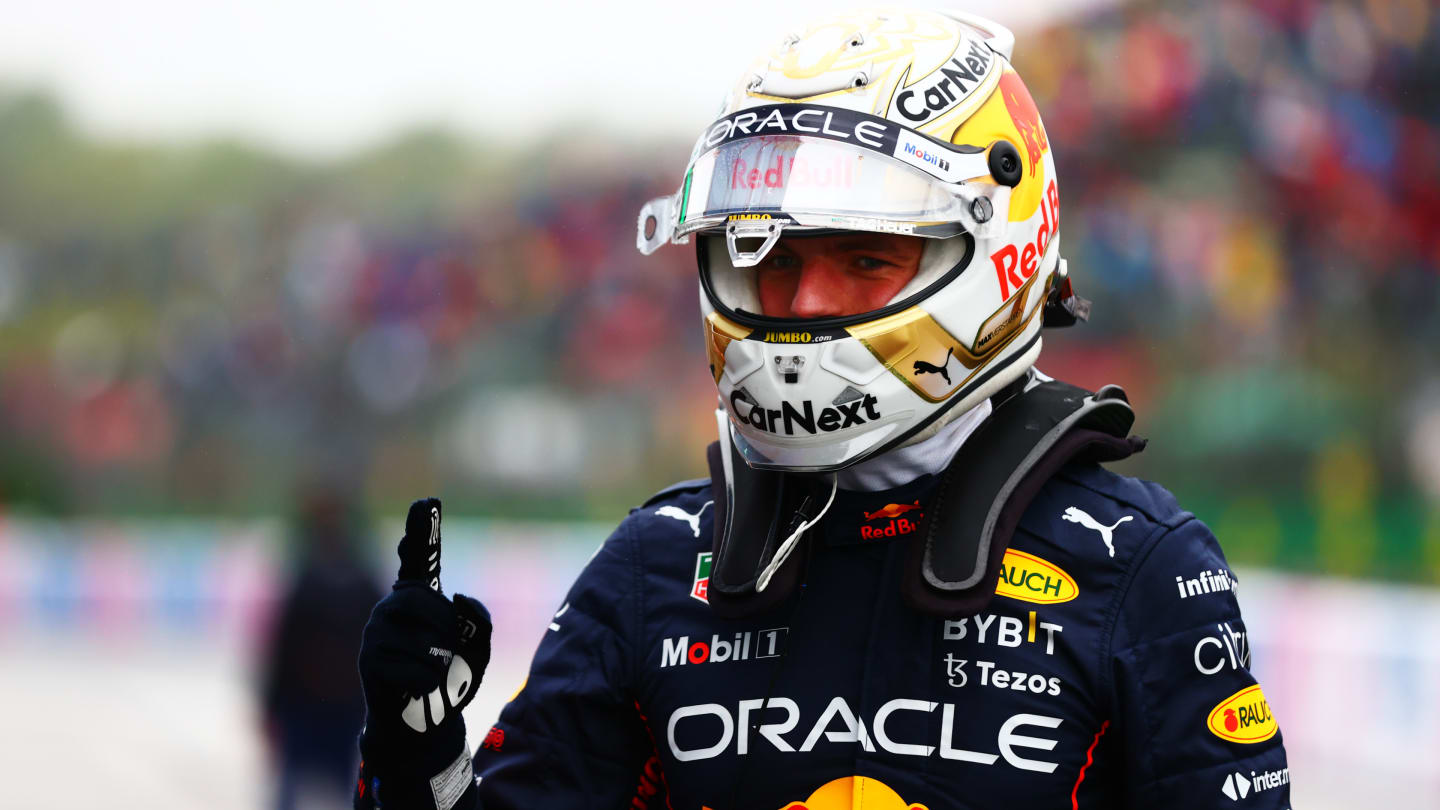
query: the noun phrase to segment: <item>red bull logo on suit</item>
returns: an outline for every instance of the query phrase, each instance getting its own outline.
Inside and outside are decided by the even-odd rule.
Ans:
[[[918,500],[910,504],[888,504],[873,512],[863,512],[864,521],[871,522],[884,518],[891,518],[886,524],[878,526],[861,526],[860,531],[861,539],[874,539],[899,536],[914,532],[918,527],[918,521],[924,516]],[[914,514],[906,516],[909,512]]]

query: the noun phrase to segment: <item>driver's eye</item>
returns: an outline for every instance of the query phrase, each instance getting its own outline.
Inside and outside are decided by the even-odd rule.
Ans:
[[[764,261],[764,266],[774,269],[779,269],[786,270],[799,268],[800,264],[799,258],[792,255],[772,254]]]

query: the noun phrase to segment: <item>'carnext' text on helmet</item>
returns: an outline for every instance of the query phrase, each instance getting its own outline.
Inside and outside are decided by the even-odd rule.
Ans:
[[[904,118],[916,125],[927,123],[953,107],[966,97],[974,87],[984,79],[991,66],[991,53],[985,45],[977,41],[971,41],[968,52],[953,57],[944,65],[921,81],[899,93],[895,99],[896,108]]]
[[[762,431],[774,434],[796,435],[796,429],[812,435],[821,432],[830,432],[860,425],[882,417],[877,408],[878,400],[872,395],[821,409],[817,416],[812,402],[804,400],[799,408],[787,401],[781,401],[779,409],[765,409],[749,401],[743,390],[738,389],[730,395],[730,404],[737,418]]]

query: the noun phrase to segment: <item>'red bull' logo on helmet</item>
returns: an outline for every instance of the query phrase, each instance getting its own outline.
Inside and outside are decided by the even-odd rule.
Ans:
[[[1024,142],[1029,168],[1028,174],[1031,178],[1036,176],[1044,152],[1049,150],[1048,139],[1040,120],[1039,112],[1028,90],[1017,74],[1009,71],[1000,76],[999,91],[1014,124]]]
[[[1040,222],[1032,239],[1021,246],[1006,244],[989,256],[996,270],[1000,287],[1002,300],[1008,300],[1015,291],[1020,289],[1039,267],[1050,241],[1058,231],[1059,203],[1056,183],[1051,179],[1040,207]]]
[[[804,158],[776,156],[774,160],[752,166],[744,157],[735,157],[730,167],[730,188],[735,189],[766,189],[783,190],[789,188],[849,188],[855,186],[856,174],[856,162],[837,157],[827,160],[808,160]]]

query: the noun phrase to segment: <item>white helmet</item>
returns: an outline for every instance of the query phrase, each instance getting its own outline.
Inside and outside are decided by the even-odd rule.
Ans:
[[[678,193],[646,203],[640,215],[638,246],[647,255],[664,243],[696,240],[707,352],[736,448],[753,468],[813,472],[839,470],[902,444],[922,439],[1021,375],[1037,359],[1043,306],[1066,273],[1058,252],[1058,194],[1050,145],[1030,94],[1009,63],[1015,38],[1007,28],[969,14],[887,10],[839,16],[785,39],[770,55],[758,61],[727,98],[720,118],[700,134]],[[783,234],[849,230],[928,236],[918,274],[882,308],[853,316],[817,319],[778,318],[761,315],[754,268]]]

